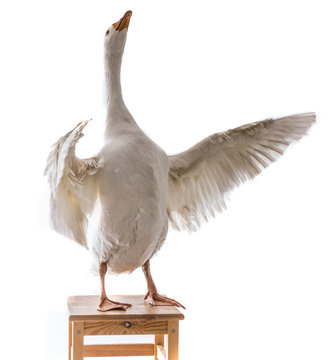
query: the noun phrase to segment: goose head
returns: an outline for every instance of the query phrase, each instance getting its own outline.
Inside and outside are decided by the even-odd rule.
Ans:
[[[128,10],[124,15],[119,21],[110,26],[107,30],[105,34],[104,46],[105,52],[105,56],[110,57],[121,57],[123,53],[126,41],[128,27],[130,22],[130,19],[132,15],[132,11]]]

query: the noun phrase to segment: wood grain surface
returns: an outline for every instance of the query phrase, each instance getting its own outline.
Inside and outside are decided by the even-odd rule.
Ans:
[[[151,320],[141,321],[126,321],[126,322],[118,320],[114,321],[102,321],[85,321],[84,331],[85,335],[130,335],[153,334],[168,334],[168,321],[164,320],[164,321]]]
[[[84,342],[83,337],[84,339],[84,323],[80,321],[78,321],[74,323],[73,336],[73,360],[82,360],[83,358],[83,354]]]
[[[105,312],[101,312],[96,309],[99,302],[99,296],[92,295],[84,296],[68,296],[67,301],[70,321],[87,320],[124,320],[124,321],[133,319],[134,320],[180,320],[184,319],[184,315],[174,306],[152,306],[144,301],[144,295],[132,295],[110,296],[110,299],[118,302],[129,303],[133,305],[125,311],[121,310],[116,310]]]
[[[113,344],[111,345],[85,345],[84,348],[84,354],[83,352],[84,357],[90,357],[113,356],[150,356],[154,355],[154,344]]]

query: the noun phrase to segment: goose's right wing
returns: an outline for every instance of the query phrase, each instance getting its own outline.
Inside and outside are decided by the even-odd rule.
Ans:
[[[54,144],[47,161],[47,165],[44,173],[48,178],[51,192],[50,203],[50,212],[51,224],[55,230],[84,246],[87,247],[86,236],[87,215],[91,212],[97,198],[97,187],[95,183],[95,175],[98,170],[98,158],[80,159],[75,156],[75,148],[76,144],[83,135],[82,132],[88,121],[80,123],[72,130],[62,137]]]
[[[253,178],[269,165],[280,157],[291,143],[300,140],[315,121],[315,113],[306,113],[275,119],[270,119],[245,125],[222,133],[214,134],[206,138],[185,152],[169,157],[170,166],[167,199],[167,209],[170,222],[178,230],[186,229],[194,232],[204,220],[225,208],[225,197],[232,189],[249,179]]]

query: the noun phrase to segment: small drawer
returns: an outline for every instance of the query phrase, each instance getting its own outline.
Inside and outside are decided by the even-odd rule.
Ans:
[[[168,334],[168,321],[141,321],[143,320],[110,321],[104,320],[106,321],[84,321],[84,335],[127,335],[150,334]]]

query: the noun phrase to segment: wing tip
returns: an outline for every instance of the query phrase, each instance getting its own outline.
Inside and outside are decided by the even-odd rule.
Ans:
[[[290,119],[305,120],[309,122],[309,123],[313,123],[316,122],[317,118],[317,116],[315,112],[308,112],[304,113],[300,113],[283,117],[278,119]]]
[[[308,130],[317,122],[317,117],[315,112],[308,112],[306,113],[300,113],[292,115],[286,116],[280,118],[272,119],[273,122],[277,121],[277,123],[282,124],[280,125],[286,126],[287,129],[293,129],[293,131],[303,136],[308,134]]]

